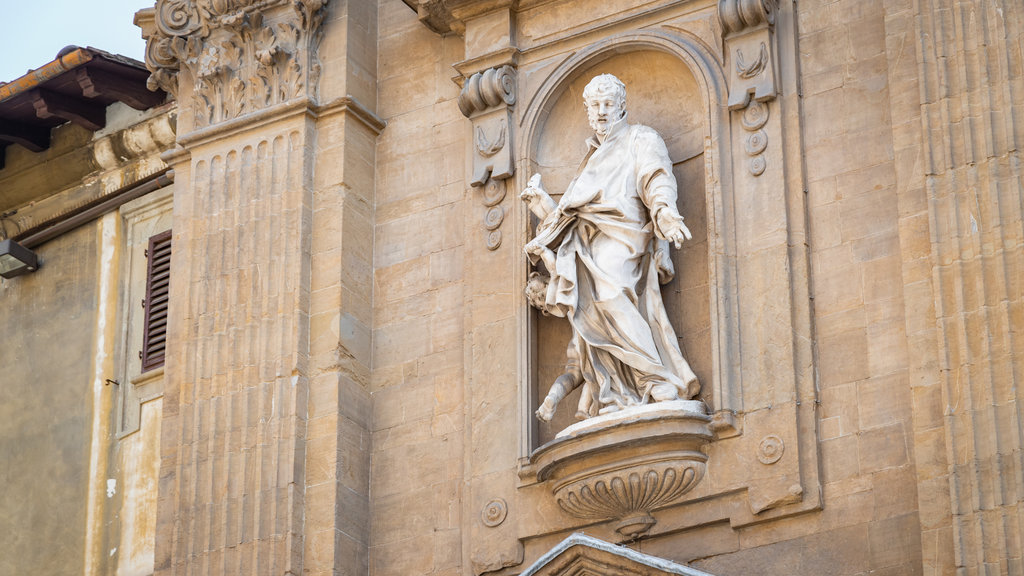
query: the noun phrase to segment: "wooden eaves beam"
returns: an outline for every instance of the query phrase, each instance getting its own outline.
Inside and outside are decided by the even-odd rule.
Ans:
[[[40,152],[49,147],[50,139],[50,127],[32,125],[0,117],[0,140],[18,144],[33,152]]]
[[[98,130],[104,127],[106,111],[103,105],[67,96],[40,88],[28,93],[39,118],[57,117],[72,122],[92,131]]]
[[[110,98],[119,100],[137,110],[145,110],[163,103],[167,95],[161,91],[154,92],[147,89],[143,83],[133,83],[119,78],[111,73],[88,65],[75,70],[75,77],[86,98],[94,98],[102,95]]]

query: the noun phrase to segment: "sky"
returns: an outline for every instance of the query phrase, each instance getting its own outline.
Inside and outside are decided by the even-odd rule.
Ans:
[[[9,82],[25,74],[26,70],[38,68],[55,59],[58,52],[67,45],[89,46],[143,61],[146,42],[142,41],[140,29],[133,24],[134,13],[139,9],[153,6],[156,0],[0,0],[0,82]]]

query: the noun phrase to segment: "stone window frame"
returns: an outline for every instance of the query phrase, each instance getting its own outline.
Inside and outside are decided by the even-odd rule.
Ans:
[[[120,206],[122,244],[120,332],[118,338],[117,380],[120,384],[117,399],[115,433],[118,440],[140,430],[141,404],[162,397],[164,385],[164,364],[147,369],[143,368],[141,356],[146,312],[141,303],[146,298],[149,266],[146,254],[150,238],[171,228],[173,201],[173,184]]]
[[[816,389],[809,271],[807,267],[802,190],[803,160],[791,144],[800,132],[797,89],[792,74],[785,74],[781,96],[767,104],[771,109],[765,130],[771,137],[769,171],[754,173],[748,168],[744,146],[748,131],[743,124],[745,108],[730,109],[728,81],[723,71],[727,61],[692,32],[669,27],[620,32],[576,51],[555,66],[544,81],[519,96],[526,105],[517,119],[517,167],[512,189],[523,189],[532,170],[536,142],[544,117],[565,88],[589,67],[624,52],[650,50],[666,52],[682,60],[691,70],[704,96],[708,123],[705,150],[713,370],[711,402],[713,441],[710,445],[710,466],[730,461],[721,454],[748,454],[758,464],[749,475],[715,476],[716,481],[702,484],[689,498],[694,501],[709,498],[735,502],[726,516],[735,528],[821,508],[815,421]],[[518,305],[517,375],[519,380],[519,489],[533,489],[537,480],[531,458],[537,448],[537,426],[531,415],[537,404],[535,378],[536,326],[524,298]],[[760,245],[749,227],[755,217],[772,226],[770,238]],[[796,51],[787,33],[779,45],[783,61],[791,62]],[[674,511],[665,523],[684,528],[697,521]],[[755,290],[739,280],[760,274],[768,281],[764,290]],[[529,240],[528,226],[519,225],[515,244],[522,246]],[[516,269],[519,292],[527,284],[527,266]],[[525,205],[515,212],[516,222],[528,222]],[[785,368],[766,375],[768,365]],[[786,270],[786,274],[762,274],[767,270]],[[776,446],[770,459],[762,452]],[[762,354],[781,363],[765,363]],[[780,299],[764,303],[767,294]],[[520,68],[537,64],[520,61]],[[761,322],[763,316],[771,317],[772,323]],[[783,443],[788,453],[781,459]]]

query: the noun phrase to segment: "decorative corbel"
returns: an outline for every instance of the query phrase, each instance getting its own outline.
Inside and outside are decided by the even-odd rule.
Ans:
[[[473,74],[465,82],[458,99],[460,109],[464,115],[472,121],[474,149],[473,170],[471,184],[478,187],[483,186],[489,177],[500,180],[510,177],[514,174],[511,137],[511,108],[515,102],[515,70],[510,66],[506,65]]]
[[[767,164],[764,154],[768,144],[768,137],[765,128],[769,114],[767,102],[774,99],[777,93],[774,39],[773,32],[778,0],[719,0],[719,17],[723,28],[726,56],[726,65],[729,88],[728,108],[733,111],[742,111],[741,124],[747,134],[744,141],[744,147],[748,156],[747,167],[752,176],[757,177],[765,172]]]
[[[504,65],[473,74],[465,81],[458,99],[460,110],[472,123],[472,169],[471,186],[483,189],[483,201],[488,210],[484,218],[484,226],[488,230],[487,247],[491,250],[497,249],[501,242],[501,233],[499,229],[504,217],[504,211],[500,204],[506,194],[506,180],[514,174],[512,115],[512,108],[516,99],[516,87],[515,70],[512,66]]]
[[[777,93],[776,82],[774,36],[774,26],[778,0],[719,0],[719,16],[724,35],[729,93],[728,105],[730,110],[738,110],[747,106],[751,97],[758,102],[765,102],[774,99]]]

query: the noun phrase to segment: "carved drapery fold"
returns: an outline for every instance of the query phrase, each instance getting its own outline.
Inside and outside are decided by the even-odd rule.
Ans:
[[[177,96],[182,73],[188,74],[194,85],[194,97],[191,101],[195,129],[238,117],[249,112],[305,95],[314,95],[321,69],[316,54],[327,0],[158,0],[155,8],[138,12],[136,23],[142,27],[146,42],[146,63],[152,74],[148,83],[151,89],[161,88]]]

